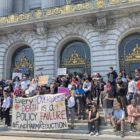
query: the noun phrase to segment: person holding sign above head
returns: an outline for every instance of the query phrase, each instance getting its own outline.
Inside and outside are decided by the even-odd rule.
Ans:
[[[68,110],[67,108],[68,112],[67,114],[68,116],[68,120],[70,117],[71,121],[71,129],[74,129],[75,113],[75,99],[74,94],[75,94],[73,90],[70,91],[70,95],[67,99],[67,101],[68,105],[67,103]]]

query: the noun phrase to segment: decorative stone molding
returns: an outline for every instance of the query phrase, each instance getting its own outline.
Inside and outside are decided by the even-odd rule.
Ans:
[[[101,14],[96,14],[97,20],[97,25],[96,25],[98,29],[98,31],[103,32],[105,32],[107,29],[107,17],[106,13],[99,13]]]
[[[41,23],[36,23],[35,26],[36,33],[40,43],[40,46],[42,50],[46,50],[47,46],[47,30],[48,32],[47,27],[46,28],[43,22],[39,22]]]
[[[107,37],[106,32],[100,32],[99,39],[100,37],[100,43],[102,47],[105,47],[107,43]]]

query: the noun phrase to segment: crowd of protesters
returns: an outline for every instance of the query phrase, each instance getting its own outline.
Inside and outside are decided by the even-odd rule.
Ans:
[[[52,79],[49,85],[38,86],[38,79],[36,78],[34,79],[31,77],[28,78],[24,75],[21,81],[18,76],[13,80],[6,80],[8,81],[2,80],[0,82],[0,104],[1,102],[0,110],[1,122],[5,117],[5,124],[9,126],[11,124],[9,112],[12,107],[12,97],[23,97],[25,98],[30,97],[37,95],[52,94],[57,94],[58,87],[65,87],[69,89],[70,93],[68,97],[66,97],[67,115],[71,120],[71,129],[75,129],[74,128],[75,115],[79,119],[87,119],[88,123],[89,135],[99,135],[99,126],[101,120],[100,109],[103,109],[104,115],[105,125],[107,125],[109,120],[115,132],[120,130],[120,134],[123,138],[124,134],[124,127],[126,118],[131,125],[131,131],[136,131],[137,120],[140,118],[140,74],[138,69],[135,69],[133,77],[127,75],[124,70],[117,74],[111,66],[107,75],[107,81],[104,81],[102,77],[99,73],[95,73],[91,76],[86,73],[78,75],[78,74],[62,76],[57,77]],[[114,99],[117,99],[117,103],[114,108]]]

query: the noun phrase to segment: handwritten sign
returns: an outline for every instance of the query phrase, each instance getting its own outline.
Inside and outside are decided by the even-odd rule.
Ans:
[[[67,97],[69,94],[69,89],[64,87],[58,87],[58,93],[64,93]]]
[[[45,75],[43,76],[39,76],[38,79],[38,84],[39,86],[48,84],[49,77],[47,76],[49,75]]]
[[[19,77],[20,81],[22,78],[22,73],[18,73],[14,72],[12,74],[12,79],[16,78],[14,77]]]
[[[65,94],[59,94],[53,95],[49,94],[47,95],[42,95],[29,98],[21,98],[23,97],[14,98],[13,106],[12,119],[12,129],[29,130],[51,130],[64,129],[68,128],[67,118],[66,115],[65,98]]]
[[[58,68],[57,75],[66,75],[67,73],[67,68]]]

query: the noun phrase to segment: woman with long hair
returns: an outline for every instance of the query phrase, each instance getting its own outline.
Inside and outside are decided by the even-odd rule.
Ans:
[[[94,133],[96,137],[97,136],[99,135],[99,129],[100,119],[100,115],[98,111],[96,106],[94,105],[92,105],[89,111],[88,118],[88,127],[90,135],[94,135]]]

